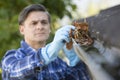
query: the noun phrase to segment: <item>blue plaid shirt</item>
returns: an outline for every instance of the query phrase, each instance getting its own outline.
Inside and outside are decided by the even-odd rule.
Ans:
[[[2,80],[90,80],[87,69],[84,63],[80,61],[76,66],[72,67],[69,66],[63,61],[59,58],[58,57],[53,61],[47,65],[44,65],[44,60],[41,54],[40,55],[41,51],[42,48],[37,51],[32,48],[26,43],[23,41],[21,41],[21,47],[19,49],[15,50],[11,50],[7,51],[7,52],[3,58],[2,61]]]

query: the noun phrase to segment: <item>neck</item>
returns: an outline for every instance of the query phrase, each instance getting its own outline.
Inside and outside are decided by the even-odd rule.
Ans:
[[[44,47],[46,43],[46,41],[40,41],[42,42],[38,41],[40,42],[30,41],[26,41],[26,43],[36,50],[38,50],[40,48]]]

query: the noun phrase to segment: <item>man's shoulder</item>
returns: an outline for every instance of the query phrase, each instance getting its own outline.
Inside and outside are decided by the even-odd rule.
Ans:
[[[15,54],[17,50],[15,49],[11,49],[13,50],[8,50],[4,55],[2,58],[2,64],[4,62],[5,64],[6,61],[10,61],[8,60],[6,60],[12,57],[13,55],[14,57],[14,53]]]
[[[17,49],[10,49],[12,50],[8,50],[5,54],[4,57],[10,55],[12,55],[16,53]]]

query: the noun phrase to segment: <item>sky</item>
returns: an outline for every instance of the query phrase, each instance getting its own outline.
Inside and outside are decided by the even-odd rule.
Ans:
[[[89,16],[90,14],[87,14],[90,13],[90,11],[88,12],[88,9],[91,9],[92,12],[92,9],[94,10],[93,13],[91,15],[93,14],[94,15],[93,13],[94,13],[94,11],[96,10],[96,12],[99,12],[99,10],[103,10],[103,9],[106,9],[110,7],[112,7],[116,5],[119,5],[120,4],[120,0],[73,0],[73,3],[75,3],[77,5],[77,10],[79,15],[80,14],[83,15],[83,17],[86,17]]]
[[[112,7],[118,5],[120,5],[120,0],[73,0],[73,3],[77,5],[77,11],[73,12],[72,11],[72,15],[74,19],[72,20],[76,19],[83,18],[91,16],[98,14],[99,14],[99,11],[102,10]],[[71,21],[66,15],[62,20],[58,20],[58,22],[61,24],[59,25],[63,25],[71,23]]]

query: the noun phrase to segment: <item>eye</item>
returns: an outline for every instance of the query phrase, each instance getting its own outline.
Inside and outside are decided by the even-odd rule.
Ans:
[[[32,25],[37,25],[37,22],[32,22]]]
[[[40,22],[42,23],[41,24],[45,25],[49,23],[48,21],[44,20]]]

